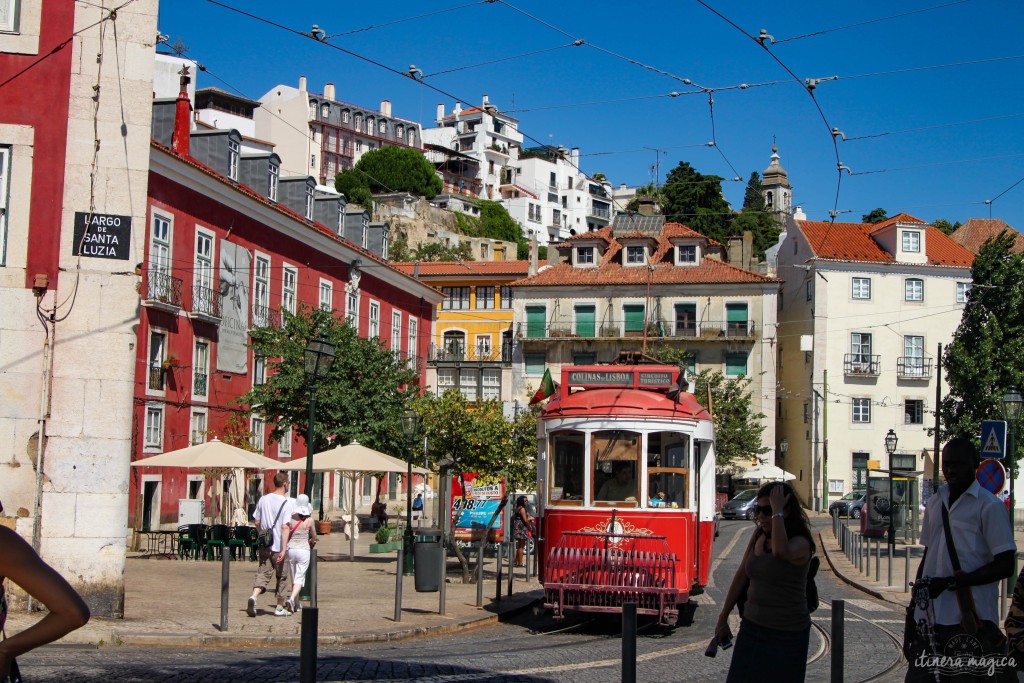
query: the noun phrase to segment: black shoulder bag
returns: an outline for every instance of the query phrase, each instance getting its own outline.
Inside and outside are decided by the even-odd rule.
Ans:
[[[257,547],[263,549],[272,547],[273,543],[273,530],[276,525],[284,506],[288,503],[287,497],[279,509],[270,528],[260,531],[257,540]]]

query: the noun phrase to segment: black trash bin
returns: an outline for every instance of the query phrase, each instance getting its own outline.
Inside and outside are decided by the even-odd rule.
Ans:
[[[416,592],[435,592],[439,591],[441,579],[442,549],[441,543],[442,533],[440,529],[422,529],[416,529],[416,541],[414,547],[414,566],[415,588]]]

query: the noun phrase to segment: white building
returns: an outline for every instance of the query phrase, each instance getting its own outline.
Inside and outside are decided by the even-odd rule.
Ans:
[[[899,436],[898,453],[931,480],[934,440],[926,431],[934,423],[937,344],[948,344],[960,321],[971,278],[972,253],[936,229],[905,213],[877,224],[835,223],[790,219],[778,256],[779,276],[786,281],[780,296],[778,347],[779,378],[778,437],[789,442],[784,467],[798,477],[793,483],[806,503],[821,511],[828,502],[866,485],[867,469],[890,467],[883,441],[890,428]]]

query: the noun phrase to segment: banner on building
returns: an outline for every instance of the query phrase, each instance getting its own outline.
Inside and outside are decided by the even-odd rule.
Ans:
[[[238,245],[221,239],[218,283],[221,300],[221,322],[219,328],[219,342],[217,346],[217,371],[247,374],[247,351],[249,312],[249,290],[251,255],[249,251]]]

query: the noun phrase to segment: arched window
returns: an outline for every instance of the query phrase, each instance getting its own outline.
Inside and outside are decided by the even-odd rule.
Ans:
[[[385,135],[387,131],[387,124],[386,120],[379,120],[379,132],[381,136]]]
[[[404,139],[404,129],[402,125],[397,125],[395,129],[395,136],[396,140],[401,141]]]
[[[369,116],[366,120],[366,127],[365,132],[368,134],[373,134],[375,129],[375,119]]]
[[[326,119],[329,115],[330,111],[330,106],[325,103],[321,105],[321,117]]]
[[[766,193],[766,206],[770,208],[774,206],[773,198],[774,200],[773,192],[770,191]]]
[[[343,123],[349,123],[350,119],[350,113],[348,109],[342,111],[341,115],[341,119]]]
[[[466,336],[464,331],[451,330],[445,332],[443,336],[444,352],[447,359],[454,360],[459,360],[464,359],[466,348]]]

